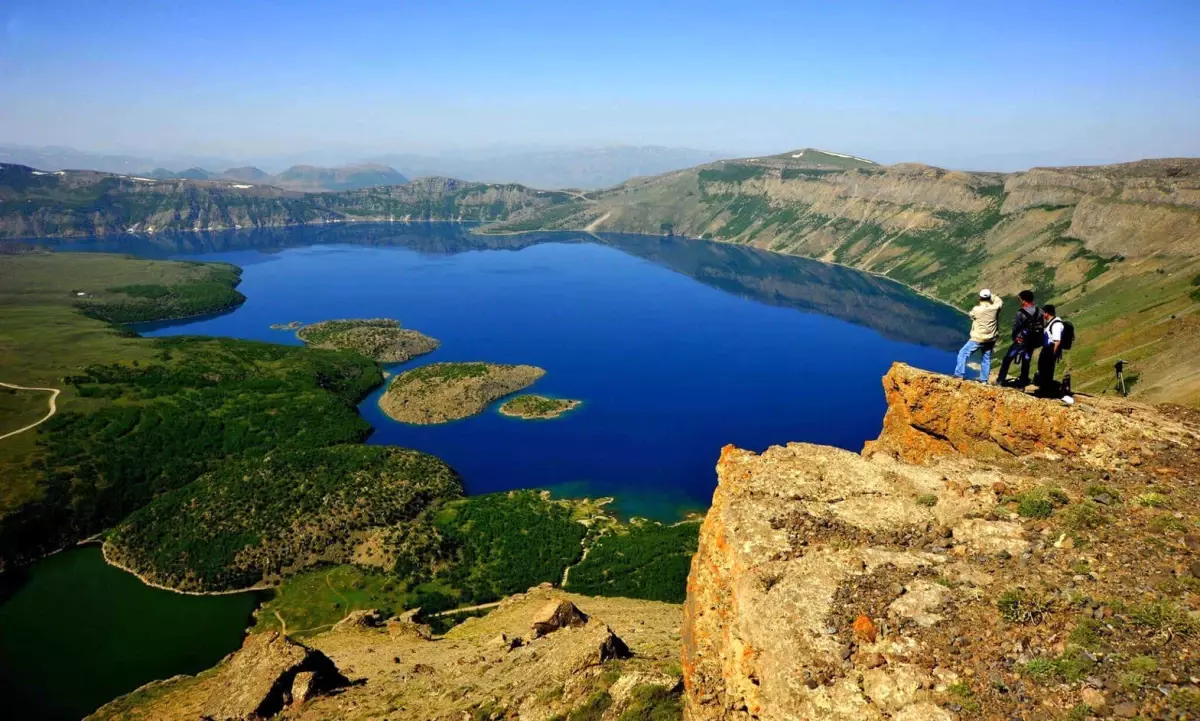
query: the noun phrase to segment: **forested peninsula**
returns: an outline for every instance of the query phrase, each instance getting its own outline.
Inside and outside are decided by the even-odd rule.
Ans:
[[[343,579],[376,608],[441,610],[494,601],[542,582],[595,593],[680,601],[695,534],[664,538],[652,521],[629,525],[606,513],[601,502],[553,499],[543,492],[521,491],[465,498],[456,472],[434,456],[402,448],[362,445],[371,430],[355,406],[384,380],[378,365],[361,351],[279,345],[242,340],[194,337],[142,338],[116,324],[220,311],[242,302],[232,266],[145,260],[101,254],[26,252],[0,255],[0,304],[13,311],[0,314],[0,380],[23,386],[61,388],[57,412],[47,422],[0,442],[0,470],[8,482],[0,495],[0,568],[9,569],[85,539],[103,540],[106,559],[156,586],[194,593],[217,593],[252,587],[276,590],[257,620],[265,628],[283,618],[313,620],[312,629],[333,624],[348,612],[329,577]],[[541,368],[487,364],[436,364],[414,370],[423,384],[468,379],[472,402],[536,381]],[[390,333],[399,327],[393,320],[320,324],[318,343],[357,328]],[[612,562],[626,571],[610,576]]]

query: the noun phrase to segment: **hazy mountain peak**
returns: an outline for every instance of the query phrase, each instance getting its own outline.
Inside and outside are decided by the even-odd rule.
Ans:
[[[784,159],[790,161],[794,164],[815,167],[836,168],[871,167],[879,167],[878,163],[868,159],[849,154],[812,148],[802,148],[770,157],[777,159]]]

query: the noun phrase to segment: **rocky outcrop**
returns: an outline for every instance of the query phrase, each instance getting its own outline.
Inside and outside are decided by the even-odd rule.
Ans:
[[[325,655],[290,640],[274,632],[247,636],[241,649],[230,657],[213,683],[214,693],[204,708],[203,715],[216,721],[240,721],[244,719],[263,719],[272,717],[286,706],[309,699],[321,692],[344,685],[347,681]],[[299,692],[303,697],[297,700],[293,692]]]
[[[1111,453],[1113,443],[1125,448],[1152,428],[1132,411],[1128,415],[1099,412],[1099,407],[1091,405],[1071,407],[991,385],[965,384],[955,378],[926,372],[897,363],[883,379],[884,391],[888,404],[880,439],[866,443],[864,454],[886,453],[903,461],[919,463],[933,456],[958,454],[976,459],[987,459],[1026,455],[1044,451],[1085,456]]]
[[[1175,518],[1200,511],[1200,493],[1189,479],[1200,469],[1200,416],[1080,397],[1073,407],[895,365],[884,381],[889,407],[883,433],[861,454],[797,442],[759,454],[727,446],[717,466],[719,481],[689,577],[682,635],[687,719],[944,720],[967,718],[982,708],[992,717],[1063,717],[1099,690],[1147,717],[1181,710],[1200,695],[1183,663],[1165,660],[1194,652],[1192,640],[1132,631],[1171,618],[1190,628],[1191,585],[1189,528]],[[1152,655],[1162,692],[1128,684],[1127,658]]]
[[[213,672],[201,677],[182,676],[148,686],[127,698],[166,696],[172,700],[169,707],[147,708],[120,698],[101,708],[88,718],[206,719],[212,721],[257,721],[274,717],[285,709],[294,710],[323,694],[345,686],[349,682],[325,654],[295,642],[275,632],[248,635],[241,648],[226,658]]]
[[[535,639],[562,628],[579,627],[585,625],[588,621],[588,617],[569,601],[562,598],[549,603],[541,609],[531,625],[530,638]]]
[[[152,693],[130,695],[99,710],[93,719],[177,720],[255,718],[247,714],[279,714],[278,718],[333,721],[379,719],[463,720],[470,719],[565,718],[579,710],[579,717],[616,721],[619,714],[631,710],[644,714],[635,718],[667,718],[648,714],[679,707],[678,645],[679,606],[655,602],[576,596],[541,586],[508,599],[482,617],[467,620],[440,637],[394,632],[392,619],[379,625],[376,611],[356,613],[334,629],[307,639],[307,648],[271,633],[248,637],[246,647],[199,677],[180,677],[156,684]],[[350,681],[331,694],[321,682],[322,674],[307,660],[317,654],[331,661]],[[528,633],[532,625],[554,624],[532,639]]]

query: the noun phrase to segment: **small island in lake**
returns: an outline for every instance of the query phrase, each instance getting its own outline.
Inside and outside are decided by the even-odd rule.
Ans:
[[[437,424],[465,418],[480,413],[493,401],[530,386],[545,374],[544,369],[527,365],[507,365],[478,362],[468,363],[437,363],[410,370],[396,376],[380,400],[380,407],[389,417],[402,422],[414,424]]]
[[[270,326],[270,330],[285,330],[294,331],[300,329],[304,324],[300,321],[292,321],[287,323],[277,323]]]
[[[437,349],[440,344],[438,340],[414,330],[403,329],[397,320],[381,318],[374,319],[322,321],[299,329],[296,336],[311,347],[353,350],[382,363],[404,363],[415,357],[427,354]]]
[[[499,412],[503,415],[524,419],[551,419],[556,418],[580,406],[583,402],[578,400],[552,398],[538,395],[528,394],[515,397],[501,405]]]

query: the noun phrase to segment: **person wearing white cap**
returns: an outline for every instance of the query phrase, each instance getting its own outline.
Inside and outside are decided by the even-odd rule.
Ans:
[[[978,303],[968,314],[972,321],[969,339],[958,353],[954,375],[961,380],[965,377],[967,359],[977,350],[981,352],[980,382],[987,384],[989,380],[991,357],[998,334],[998,316],[1003,303],[999,297],[994,297],[991,291],[987,288],[980,290]]]

